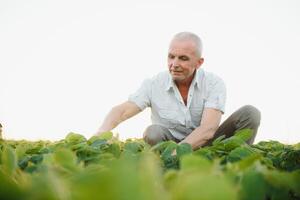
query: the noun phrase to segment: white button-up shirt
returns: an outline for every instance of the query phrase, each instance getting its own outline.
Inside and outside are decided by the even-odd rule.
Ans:
[[[223,80],[214,74],[209,72],[207,72],[200,68],[197,70],[188,92],[187,105],[185,105],[181,95],[168,70],[163,72],[162,72],[150,79],[146,79],[135,93],[129,96],[128,100],[135,103],[142,111],[147,107],[151,107],[151,115],[152,123],[161,125],[167,128],[173,136],[180,140],[184,139],[188,135],[196,128],[201,125],[200,124],[204,108],[213,108],[219,110],[224,114],[225,110],[226,92],[226,88]]]

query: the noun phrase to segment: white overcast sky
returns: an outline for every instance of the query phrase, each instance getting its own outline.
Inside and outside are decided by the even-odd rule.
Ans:
[[[15,139],[43,139],[58,140],[64,138],[69,131],[77,132],[89,137],[97,130],[105,116],[112,107],[127,100],[128,95],[136,91],[144,80],[167,68],[166,61],[169,42],[173,35],[182,31],[190,31],[199,35],[203,40],[205,62],[202,68],[218,75],[225,81],[227,88],[226,112],[223,116],[222,121],[238,108],[247,104],[255,105],[262,112],[262,119],[256,142],[263,140],[276,140],[286,143],[300,142],[300,89],[299,69],[300,65],[299,53],[300,41],[300,2],[296,0],[253,0],[249,1],[233,0],[157,1],[119,0],[105,1],[87,0],[83,1],[65,0],[0,0],[0,122],[4,125],[4,138]],[[150,110],[148,109],[142,113],[125,122],[115,129],[114,133],[119,133],[121,139],[136,137],[141,137],[144,130],[150,123]]]

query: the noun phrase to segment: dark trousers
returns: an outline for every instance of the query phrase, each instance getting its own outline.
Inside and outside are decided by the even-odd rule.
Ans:
[[[257,133],[258,128],[260,124],[261,115],[259,110],[253,106],[247,105],[242,107],[236,111],[225,120],[219,127],[214,135],[214,137],[208,141],[204,146],[210,145],[215,139],[224,134],[226,138],[231,136],[238,130],[248,128],[253,130],[253,136],[246,142],[249,144],[253,144]],[[172,140],[178,143],[180,141],[172,135],[168,129],[160,125],[155,124],[148,126],[144,132],[143,137],[146,142],[151,145],[154,145],[162,141]]]

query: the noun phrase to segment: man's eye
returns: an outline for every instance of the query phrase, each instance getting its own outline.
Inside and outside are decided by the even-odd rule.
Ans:
[[[180,59],[184,61],[190,60],[189,59],[189,58],[185,56],[181,56]]]
[[[174,59],[175,56],[171,55],[167,56],[171,59]]]

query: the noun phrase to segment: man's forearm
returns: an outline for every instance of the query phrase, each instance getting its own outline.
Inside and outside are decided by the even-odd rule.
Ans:
[[[128,101],[125,102],[112,108],[105,118],[101,126],[98,130],[96,134],[100,134],[103,132],[110,131],[117,126],[122,122],[132,117],[142,111],[135,103]]]
[[[122,114],[124,114],[120,110],[116,108],[112,108],[110,112],[108,113],[99,129],[98,128],[97,134],[101,134],[103,132],[110,131],[114,128],[119,124],[122,122]]]
[[[179,143],[187,143],[191,145],[193,149],[194,150],[200,147],[206,143],[209,140],[213,137],[216,131],[216,128],[208,127],[203,127],[199,126],[201,127],[196,128],[192,133]]]
[[[200,126],[197,128],[188,136],[182,141],[179,143],[186,143],[191,144],[191,145],[194,150],[202,146],[213,137],[219,126],[221,119],[221,111],[211,108],[205,108],[202,117],[203,115]]]

